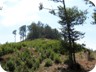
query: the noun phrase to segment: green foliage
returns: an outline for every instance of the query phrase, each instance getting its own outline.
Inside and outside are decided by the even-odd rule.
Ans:
[[[52,60],[50,59],[46,59],[45,66],[46,67],[52,66]]]
[[[56,54],[54,56],[54,62],[57,64],[62,62],[60,58],[60,55]]]
[[[75,63],[77,62],[73,62],[76,61],[75,58],[75,49],[76,49],[75,45],[75,41],[79,40],[79,39],[83,38],[85,33],[83,33],[79,31],[78,32],[75,28],[76,25],[82,25],[86,19],[86,13],[82,12],[84,11],[78,10],[78,8],[77,7],[67,8],[65,6],[65,2],[63,0],[64,4],[63,2],[64,6],[64,7],[60,6],[58,7],[59,11],[58,13],[60,18],[59,22],[62,27],[61,29],[62,35],[66,43],[69,43],[69,45],[65,47],[68,48],[66,50],[68,51],[69,55],[69,59],[71,60],[70,63]]]
[[[28,68],[32,68],[33,64],[33,60],[29,59],[27,59],[26,62],[26,64]]]
[[[27,36],[27,40],[31,40],[39,38],[43,38],[52,39],[61,39],[61,36],[57,29],[53,29],[48,25],[44,25],[43,23],[39,22],[36,24],[37,23],[33,23],[30,25],[28,27],[29,32]]]
[[[11,60],[7,61],[7,63],[8,71],[13,72],[14,72],[15,68],[13,60]]]
[[[15,30],[11,33],[13,33],[15,38],[15,42],[16,42],[16,38],[17,30]]]
[[[40,64],[40,60],[38,58],[34,60],[36,61],[35,62],[33,66],[35,71],[37,69],[38,69]]]
[[[7,43],[5,44],[0,46],[0,56],[5,55],[11,53],[12,53],[17,50],[21,48],[22,48],[22,44],[20,43]]]
[[[22,40],[23,38],[23,41],[25,36],[26,38],[26,25],[24,25],[19,28],[20,39]]]

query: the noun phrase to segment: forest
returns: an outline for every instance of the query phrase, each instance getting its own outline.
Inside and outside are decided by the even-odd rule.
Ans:
[[[45,24],[40,21],[36,22],[38,23],[33,22],[29,25],[24,25],[20,26],[18,30],[19,32],[20,38],[20,42],[16,42],[17,30],[15,29],[13,29],[12,33],[14,37],[14,42],[11,43],[7,42],[4,44],[0,44],[0,62],[4,70],[8,71],[9,72],[87,72],[93,69],[96,62],[96,50],[88,49],[86,46],[86,44],[80,44],[76,42],[84,38],[84,36],[86,33],[76,30],[75,26],[79,26],[84,24],[88,17],[87,18],[88,12],[86,8],[84,11],[83,11],[79,9],[79,8],[75,6],[71,8],[67,8],[66,5],[66,1],[64,0],[49,0],[51,1],[55,3],[56,3],[60,2],[62,5],[57,7],[57,9],[53,9],[47,8],[43,6],[43,3],[40,3],[38,9],[40,10],[38,11],[46,10],[50,13],[55,16],[57,16],[61,19],[57,23],[61,25],[61,28],[59,30],[55,28],[52,28],[49,24]],[[84,4],[89,6],[89,8],[94,7],[94,12],[92,15],[92,20],[91,24],[95,26],[96,22],[96,11],[94,3],[88,0],[82,0],[86,3]]]

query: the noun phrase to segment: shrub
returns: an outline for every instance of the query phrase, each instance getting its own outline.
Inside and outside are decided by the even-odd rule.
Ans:
[[[46,59],[45,66],[46,67],[52,66],[52,60],[50,59]]]
[[[62,62],[62,61],[59,55],[57,54],[55,54],[54,58],[54,62],[57,64]]]
[[[46,55],[43,51],[41,54],[41,56],[42,60],[46,59]]]
[[[21,65],[20,60],[16,60],[16,62],[15,62],[17,66]]]
[[[14,62],[11,60],[10,59],[7,63],[8,70],[11,72],[14,72],[15,68]]]
[[[42,57],[41,56],[38,58],[40,63],[43,61]]]
[[[28,68],[32,68],[32,67],[33,63],[32,65],[33,61],[31,59],[27,59],[26,62],[26,64]]]
[[[33,68],[34,66],[34,70],[37,70],[35,69],[39,68],[40,62],[38,58],[36,59],[35,60]]]
[[[52,52],[53,52],[51,48],[50,48],[46,50],[46,57],[49,58],[51,57]]]

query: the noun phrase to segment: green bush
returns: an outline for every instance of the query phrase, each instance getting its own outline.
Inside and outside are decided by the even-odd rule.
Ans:
[[[45,66],[46,67],[52,66],[52,60],[50,59],[46,59]]]
[[[41,55],[42,60],[46,59],[47,58],[45,52],[42,52]]]
[[[21,64],[19,59],[16,59],[15,64],[16,62],[16,66],[20,66]]]
[[[53,61],[54,59],[54,57],[56,53],[52,51],[50,53],[50,57]]]
[[[35,61],[33,65],[34,70],[38,69],[40,64],[40,62],[38,58],[36,59],[35,60]]]
[[[26,62],[26,64],[29,69],[32,68],[33,64],[33,61],[31,59],[27,59]]]
[[[46,53],[46,58],[50,58],[51,54],[53,51],[51,48],[49,48],[47,49],[45,55]]]
[[[57,54],[55,54],[54,58],[54,62],[57,64],[62,62],[62,61],[59,55]]]
[[[8,61],[7,62],[8,71],[10,72],[14,72],[15,68],[15,64],[14,64],[13,60],[10,60]]]
[[[40,64],[43,60],[41,56],[40,54],[39,59],[38,57]]]

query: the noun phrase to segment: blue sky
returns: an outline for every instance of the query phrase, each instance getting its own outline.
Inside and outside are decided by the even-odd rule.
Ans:
[[[51,1],[45,0],[0,0],[0,7],[4,7],[2,8],[4,9],[0,10],[0,43],[10,42],[14,42],[14,34],[13,36],[12,31],[16,29],[17,31],[17,41],[21,40],[19,38],[19,33],[18,35],[19,31],[18,30],[20,26],[25,25],[29,25],[33,22],[37,22],[40,21],[46,24],[46,23],[50,25],[53,28],[58,28],[58,30],[61,26],[58,23],[59,17],[54,16],[48,13],[48,11],[46,10],[39,11],[38,7],[40,2],[42,2],[43,3],[45,7],[52,8],[57,8],[57,5],[61,5],[61,3],[55,3]],[[78,28],[76,29],[86,33],[85,36],[85,38],[77,42],[81,43],[85,43],[88,48],[92,49],[96,49],[96,25],[91,25],[90,23],[91,19],[89,18],[86,23],[82,26],[75,27]],[[71,7],[75,5],[79,7],[79,9],[85,10],[83,9],[88,8],[82,0],[65,0],[66,4],[67,7]],[[88,11],[90,12],[89,17],[91,17],[92,8]],[[93,1],[95,4],[96,2],[96,0],[90,0]]]

